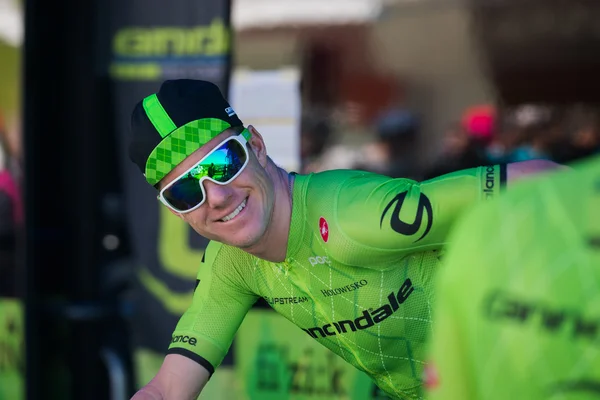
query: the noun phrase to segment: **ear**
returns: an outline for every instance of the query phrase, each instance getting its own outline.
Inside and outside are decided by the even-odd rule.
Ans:
[[[264,168],[267,164],[267,153],[266,146],[263,139],[262,135],[258,132],[254,126],[250,125],[249,124],[248,129],[252,135],[249,141],[250,147],[258,160],[260,164]]]

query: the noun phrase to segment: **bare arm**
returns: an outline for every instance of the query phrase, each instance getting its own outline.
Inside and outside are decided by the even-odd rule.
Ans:
[[[210,376],[209,371],[201,365],[190,359],[181,355],[175,354],[169,354],[166,357],[157,375],[145,386],[133,396],[132,400],[195,400],[208,381]]]
[[[565,166],[548,160],[543,160],[531,160],[507,164],[507,181],[515,181],[523,178],[536,176],[541,173],[550,172],[557,172],[558,170],[569,169]]]

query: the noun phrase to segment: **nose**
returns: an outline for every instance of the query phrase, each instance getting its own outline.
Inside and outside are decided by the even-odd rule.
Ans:
[[[226,206],[229,202],[233,195],[233,190],[230,185],[220,185],[213,182],[209,180],[205,180],[203,183],[206,193],[206,204],[208,204],[210,208],[222,208]]]

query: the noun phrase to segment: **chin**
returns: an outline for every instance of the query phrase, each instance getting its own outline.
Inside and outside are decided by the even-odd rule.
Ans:
[[[269,209],[266,210],[257,206],[261,202],[255,202],[252,197],[249,197],[247,208],[235,219],[229,224],[225,226],[215,225],[214,240],[235,247],[243,249],[248,249],[257,245],[265,236],[271,218],[267,218],[270,214]]]
[[[234,235],[229,236],[230,240],[223,241],[232,246],[237,247],[242,249],[254,247],[264,236],[265,230],[263,226],[256,227],[244,226],[241,230],[237,231]]]

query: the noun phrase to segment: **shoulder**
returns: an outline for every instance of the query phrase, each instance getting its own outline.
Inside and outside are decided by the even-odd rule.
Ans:
[[[355,170],[336,170],[303,176],[306,181],[302,186],[303,216],[314,237],[323,240],[331,256],[341,263],[356,264],[359,255],[361,265],[379,261],[370,258],[374,253],[387,259],[391,253],[386,251],[390,249],[394,251],[405,248],[397,243],[397,234],[388,234],[386,230],[381,230],[381,220],[386,208],[398,194],[406,190],[416,182],[406,179],[395,179],[379,174]]]
[[[355,170],[331,170],[322,172],[299,176],[302,183],[300,186],[301,192],[300,197],[306,218],[313,218],[311,219],[323,217],[330,219],[334,218],[336,213],[345,206],[340,207],[340,204],[346,203],[346,199],[351,198],[358,200],[363,197],[360,193],[367,193],[380,182],[390,178],[367,172]]]
[[[303,188],[305,200],[305,204],[310,207],[312,205],[318,206],[322,204],[331,204],[348,200],[351,202],[358,199],[363,196],[367,196],[379,189],[385,190],[387,183],[396,186],[400,183],[405,182],[408,184],[416,182],[406,179],[398,178],[394,179],[387,176],[375,173],[357,170],[331,170],[302,176],[306,182]]]
[[[201,265],[214,270],[217,272],[225,274],[234,270],[242,271],[246,269],[245,266],[254,265],[258,259],[254,256],[238,248],[215,241],[210,240],[206,248],[202,260]]]
[[[343,169],[336,170],[331,170],[304,175],[308,182],[306,187],[307,192],[323,190],[333,187],[342,187],[352,182],[368,182],[375,178],[390,179],[390,178],[384,176],[369,172],[357,170]]]
[[[211,287],[217,291],[233,291],[236,293],[254,293],[254,288],[253,283],[255,280],[254,274],[257,266],[257,258],[237,248],[214,241],[210,241],[205,250],[197,275],[197,280],[204,282],[204,287]]]
[[[381,198],[387,193],[397,194],[397,187],[392,189],[389,184],[393,179],[389,177],[369,172],[354,170],[333,170],[304,176],[305,183],[302,187],[302,201],[306,218],[310,220],[318,220],[323,218],[339,226],[349,223],[353,225],[362,219],[376,218],[381,207]],[[402,180],[396,179],[396,185]]]

